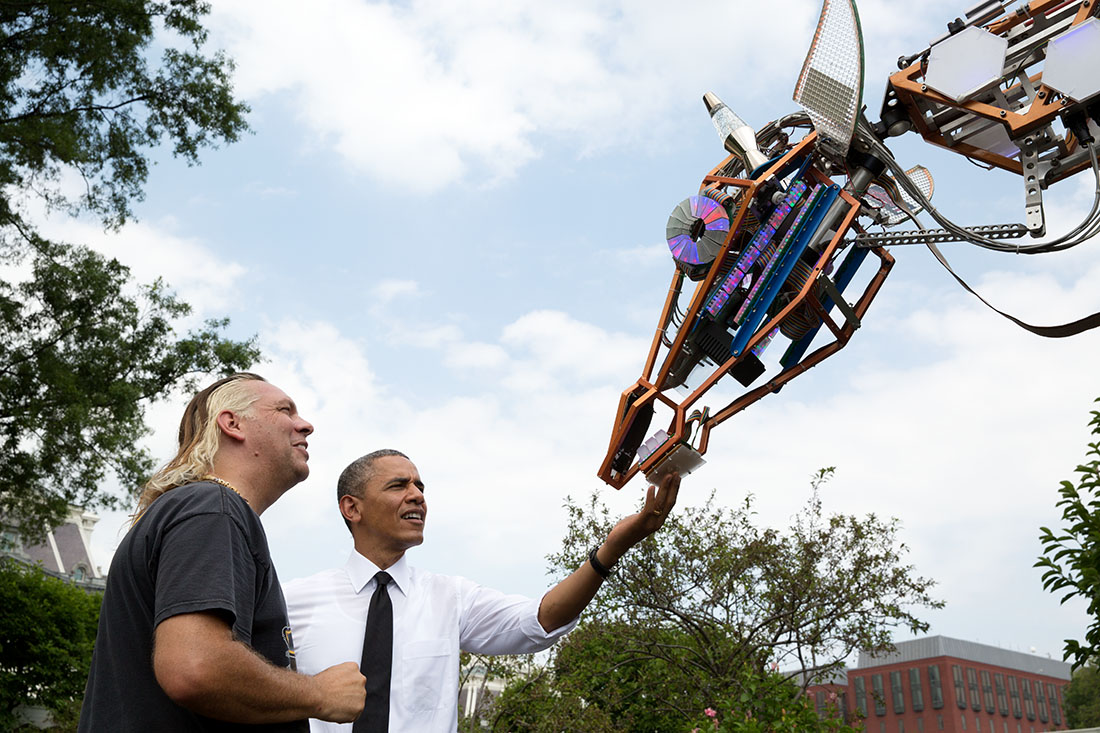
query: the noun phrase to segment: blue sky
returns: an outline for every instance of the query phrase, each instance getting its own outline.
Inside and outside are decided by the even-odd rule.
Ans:
[[[663,236],[668,213],[724,155],[700,99],[713,90],[754,127],[797,108],[790,98],[820,7],[810,0],[773,4],[738,2],[378,2],[318,0],[304,13],[300,3],[214,2],[211,43],[238,59],[237,92],[251,104],[254,133],[235,145],[206,153],[198,168],[159,156],[137,222],[109,235],[89,221],[52,219],[45,225],[57,236],[94,245],[128,263],[141,281],[163,276],[204,317],[229,315],[234,336],[257,334],[269,360],[257,369],[292,395],[318,430],[311,442],[312,475],[264,515],[280,575],[286,580],[342,563],[351,545],[332,498],[336,475],[349,460],[378,447],[396,447],[412,455],[429,487],[427,541],[410,555],[418,565],[535,596],[547,586],[544,555],[556,549],[565,530],[564,498],[598,490],[620,512],[637,505],[645,488],[638,479],[617,493],[596,479],[620,392],[638,378],[673,268]],[[897,516],[916,572],[936,579],[947,609],[926,615],[931,632],[1060,657],[1062,639],[1084,632],[1084,608],[1042,592],[1036,569],[1038,526],[1056,523],[1057,486],[1084,457],[1092,399],[1100,395],[1098,333],[1055,342],[1029,335],[976,303],[921,248],[894,248],[897,265],[848,348],[714,431],[705,467],[684,481],[681,503],[701,503],[713,488],[731,506],[754,493],[761,522],[783,527],[808,498],[810,477],[820,466],[838,467],[823,496],[826,511]],[[944,249],[963,274],[998,305],[1034,323],[1063,323],[1100,308],[1100,255],[1092,244],[1064,254],[1025,258],[971,251],[956,243]],[[930,167],[940,209],[965,225],[1023,221],[1023,189],[1017,176],[978,169],[909,135],[890,144],[903,164]],[[902,14],[884,0],[860,3],[867,52],[865,101],[875,115],[896,57],[919,50],[965,7],[936,0]],[[1075,225],[1091,201],[1092,181],[1078,175],[1046,192],[1051,230]],[[184,397],[150,408],[153,451],[167,460]],[[108,513],[97,531],[97,561],[106,568],[125,517]]]

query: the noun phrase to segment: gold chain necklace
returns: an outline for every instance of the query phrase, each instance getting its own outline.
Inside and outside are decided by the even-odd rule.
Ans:
[[[202,480],[210,481],[216,483],[229,489],[242,498],[246,503],[250,503],[247,498],[242,495],[238,490],[227,481],[211,474],[208,474],[202,477]]]

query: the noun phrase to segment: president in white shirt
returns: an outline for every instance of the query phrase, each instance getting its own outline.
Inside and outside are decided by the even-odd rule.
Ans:
[[[344,470],[337,484],[339,508],[353,536],[354,547],[345,566],[283,585],[300,673],[311,674],[344,661],[362,661],[369,609],[380,578],[392,612],[392,658],[387,702],[381,712],[370,710],[371,673],[366,668],[375,655],[367,653],[363,671],[367,677],[368,701],[362,720],[352,725],[310,720],[311,732],[377,730],[379,716],[390,731],[445,732],[456,731],[460,651],[487,654],[532,653],[546,648],[572,629],[613,565],[634,545],[660,528],[675,503],[680,479],[674,474],[663,479],[660,488],[649,487],[643,511],[620,520],[602,544],[592,550],[590,560],[552,588],[539,600],[500,593],[459,577],[438,575],[409,566],[404,551],[423,542],[427,508],[423,483],[414,464],[399,451],[381,450],[359,458]],[[373,714],[375,728],[365,725]],[[379,617],[391,615],[388,607]]]

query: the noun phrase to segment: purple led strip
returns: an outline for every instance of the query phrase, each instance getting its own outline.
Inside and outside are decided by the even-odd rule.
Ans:
[[[749,307],[775,267],[780,260],[790,242],[797,231],[799,225],[804,216],[812,207],[813,200],[818,196],[822,188],[822,184],[817,184],[814,188],[806,205],[801,208],[777,249],[775,255],[768,262],[760,276],[755,283],[733,319],[734,324],[740,324]]]
[[[728,300],[736,287],[744,278],[774,235],[777,228],[809,186],[803,181],[797,180],[781,204],[775,209],[765,225],[757,233],[739,259],[737,265],[727,276],[707,304],[706,309],[711,316],[715,317]]]
[[[778,325],[763,339],[752,349],[752,353],[756,356],[759,357],[772,341],[779,330]]]

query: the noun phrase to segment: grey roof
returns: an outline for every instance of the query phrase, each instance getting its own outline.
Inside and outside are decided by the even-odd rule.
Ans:
[[[77,507],[70,507],[70,512],[65,522],[49,531],[42,542],[29,547],[23,540],[16,526],[0,517],[0,525],[5,536],[0,541],[0,557],[10,557],[22,563],[38,567],[45,573],[74,582],[87,589],[102,590],[105,586],[105,578],[94,564],[90,554],[90,534],[100,518]]]
[[[54,538],[64,566],[59,570],[66,574],[71,573],[78,564],[84,565],[87,575],[94,575],[95,569],[85,547],[84,542],[80,535],[80,528],[70,522],[53,529]]]
[[[812,681],[812,685],[816,686],[821,685],[836,685],[845,686],[848,684],[847,680],[848,668],[842,667],[827,674]],[[798,677],[801,681],[805,682],[806,672],[799,672]]]
[[[855,670],[901,662],[912,662],[939,657],[951,657],[1067,680],[1071,678],[1071,664],[1061,661],[993,646],[941,636],[931,637],[896,643],[896,652],[876,656],[865,652],[861,652]]]
[[[34,563],[39,564],[44,568],[53,572],[64,572],[63,568],[59,567],[55,555],[47,542],[43,542],[33,546],[22,546],[22,554]]]

